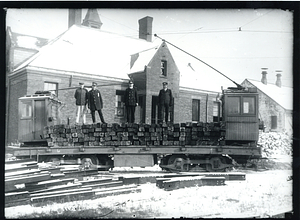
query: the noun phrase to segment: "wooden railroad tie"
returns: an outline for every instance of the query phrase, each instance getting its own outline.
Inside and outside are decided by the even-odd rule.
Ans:
[[[181,188],[199,186],[205,186],[210,185],[217,186],[224,185],[225,183],[225,177],[211,177],[199,176],[195,176],[193,177],[181,177],[161,178],[157,178],[156,186],[165,190],[173,190]]]

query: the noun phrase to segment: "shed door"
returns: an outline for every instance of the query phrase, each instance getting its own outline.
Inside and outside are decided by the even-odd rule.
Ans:
[[[35,100],[34,103],[34,139],[37,140],[41,140],[43,137],[43,130],[46,125],[46,115],[45,100]]]

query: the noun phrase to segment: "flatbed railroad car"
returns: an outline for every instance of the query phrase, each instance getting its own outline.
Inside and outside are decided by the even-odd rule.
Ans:
[[[144,167],[158,164],[162,169],[170,171],[225,171],[238,164],[247,164],[250,159],[261,159],[261,148],[257,146],[259,131],[258,104],[258,92],[252,88],[230,88],[222,91],[220,100],[222,108],[222,121],[209,123],[198,122],[196,123],[188,122],[172,124],[168,123],[158,124],[130,124],[126,123],[73,125],[60,124],[60,107],[62,103],[50,94],[41,94],[29,95],[19,98],[19,139],[22,144],[19,148],[12,148],[16,157],[34,157],[40,162],[55,162],[63,164],[73,163],[81,164],[87,161],[91,164],[98,165],[99,169],[109,170],[115,167]]]

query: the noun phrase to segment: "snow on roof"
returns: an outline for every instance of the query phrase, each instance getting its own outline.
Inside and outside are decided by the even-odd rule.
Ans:
[[[26,35],[18,33],[12,32],[10,27],[7,28],[7,32],[8,32],[10,37],[14,44],[14,47],[19,47],[34,50],[39,50],[40,48],[48,43],[48,39],[42,38],[39,37]]]
[[[256,87],[262,92],[264,93],[280,105],[284,108],[288,110],[292,110],[293,108],[293,88],[283,86],[279,87],[274,84],[271,84],[269,83],[266,85],[259,81],[249,79],[245,79],[247,80]]]
[[[71,28],[44,47],[37,54],[16,69],[20,69],[26,66],[30,66],[71,72],[84,73],[117,78],[128,79],[128,75],[130,68],[130,55],[143,50],[153,47],[153,43],[140,39],[127,37],[83,26],[73,25]]]
[[[224,89],[228,87],[235,87],[235,84],[233,83],[229,80],[215,71],[210,70],[207,68],[201,68],[199,64],[193,60],[183,60],[177,59],[174,55],[174,58],[180,72],[180,87],[203,90],[208,91],[217,92],[221,92],[221,88],[223,87]]]
[[[149,64],[151,60],[154,56],[157,51],[157,50],[159,46],[157,45],[158,46],[154,46],[154,47],[147,50],[145,50],[135,54],[136,55],[138,55],[138,57],[136,61],[134,63],[130,70],[130,73],[134,73],[144,71],[145,66]]]

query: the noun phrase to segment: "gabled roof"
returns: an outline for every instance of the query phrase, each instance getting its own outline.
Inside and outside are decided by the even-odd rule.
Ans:
[[[34,67],[48,69],[65,71],[71,74],[76,73],[90,74],[100,76],[104,76],[123,79],[128,79],[128,75],[130,68],[130,55],[143,50],[153,47],[153,43],[140,39],[126,37],[97,29],[81,26],[74,25],[43,48],[38,53],[18,67],[18,69],[26,67]]]
[[[12,43],[14,47],[19,47],[28,49],[33,50],[38,50],[42,47],[46,45],[48,43],[48,39],[38,37],[34,36],[26,35],[18,33],[12,32],[10,27],[8,27],[7,30],[11,39]]]
[[[174,58],[180,72],[180,87],[183,88],[187,88],[200,90],[204,91],[217,92],[221,93],[221,88],[234,87],[235,85],[230,81],[223,76],[218,73],[214,71],[207,70],[200,69],[199,64],[192,59],[188,60],[184,60],[184,59],[181,60],[174,56]]]
[[[157,51],[158,47],[158,45],[143,51],[141,51],[132,55],[132,62],[133,62],[132,66],[130,70],[130,74],[131,73],[141,72],[144,71],[145,66],[147,66],[150,62],[154,56]]]
[[[293,88],[283,86],[279,87],[274,84],[271,84],[269,83],[266,85],[259,81],[249,79],[245,79],[249,82],[260,90],[260,91],[268,96],[285,109],[288,110],[293,110]]]

